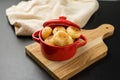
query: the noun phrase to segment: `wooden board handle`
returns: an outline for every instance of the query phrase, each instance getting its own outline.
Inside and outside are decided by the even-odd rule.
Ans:
[[[101,25],[97,28],[95,29],[96,31],[95,35],[97,32],[98,34],[98,36],[103,36],[103,38],[105,38],[112,35],[114,31],[114,29],[113,25],[109,24],[103,24]]]
[[[110,24],[104,24],[100,25],[100,26],[96,28],[91,30],[88,30],[84,29],[86,30],[82,29],[81,31],[81,35],[82,34],[85,36],[87,36],[87,40],[90,41],[95,39],[99,37],[101,37],[103,39],[108,37],[112,35],[114,31],[114,26]]]

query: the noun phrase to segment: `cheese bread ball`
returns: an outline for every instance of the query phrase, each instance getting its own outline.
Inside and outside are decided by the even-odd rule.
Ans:
[[[53,30],[53,34],[54,34],[59,31],[66,31],[64,27],[62,26],[56,26]]]
[[[45,42],[46,43],[50,45],[54,45],[53,35],[52,35],[48,37],[44,40]]]
[[[52,34],[52,28],[48,26],[47,25],[44,29],[43,27],[42,34],[42,38],[45,39]]]
[[[81,33],[80,34],[80,29],[72,26],[69,26],[66,31],[67,31],[68,34],[74,39],[79,38],[79,37]]]
[[[64,31],[58,31],[54,34],[53,38],[54,40],[54,44],[58,46],[64,46],[68,44],[69,35]]]
[[[74,43],[74,41],[70,35],[68,39],[68,44],[70,44]]]

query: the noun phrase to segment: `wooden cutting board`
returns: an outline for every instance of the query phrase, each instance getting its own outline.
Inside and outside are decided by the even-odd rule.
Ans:
[[[90,30],[86,30],[82,29],[81,31],[84,36],[86,36],[87,40],[88,41],[86,45],[80,48],[78,48],[76,54],[71,59],[64,61],[52,61],[47,59],[43,56],[41,52],[40,45],[37,43],[36,42],[29,45],[25,47],[26,53],[34,60],[43,68],[55,79],[58,80],[66,80],[70,78],[76,74],[80,72],[87,67],[94,63],[102,58],[107,55],[108,48],[107,47],[103,41],[103,39],[107,37],[112,35],[114,31],[114,27],[112,25],[108,24],[102,24],[104,25],[100,25],[98,28]]]

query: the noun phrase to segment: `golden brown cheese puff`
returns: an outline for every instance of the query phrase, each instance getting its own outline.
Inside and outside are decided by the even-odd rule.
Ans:
[[[53,34],[54,34],[59,31],[66,31],[64,27],[62,26],[56,26],[53,30]]]
[[[42,38],[45,39],[52,34],[52,28],[47,26],[44,28],[43,27],[42,34]]]
[[[61,46],[68,45],[68,43],[69,35],[64,31],[59,31],[55,33],[53,37],[54,41],[54,44],[58,46]]]
[[[70,35],[68,39],[68,44],[70,44],[74,43],[74,41]]]
[[[44,40],[45,42],[46,43],[50,45],[54,45],[53,35],[52,35],[48,37]]]
[[[77,28],[72,26],[69,26],[67,29],[67,33],[74,39],[79,38],[79,37],[81,33],[80,29]]]

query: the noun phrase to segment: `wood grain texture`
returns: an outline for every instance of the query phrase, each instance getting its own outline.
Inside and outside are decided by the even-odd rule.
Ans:
[[[42,54],[40,49],[40,45],[37,43],[36,42],[29,45],[25,47],[26,53],[34,60],[43,68],[55,79],[58,80],[66,80],[70,78],[84,69],[94,63],[102,58],[107,55],[108,48],[107,47],[103,41],[103,39],[112,35],[114,31],[114,27],[112,25],[108,24],[102,24],[104,25],[100,25],[98,28],[90,30],[86,30],[82,29],[81,31],[84,36],[86,36],[87,40],[88,41],[86,45],[80,48],[78,48],[76,53],[71,59],[63,61],[52,61],[45,58]]]

